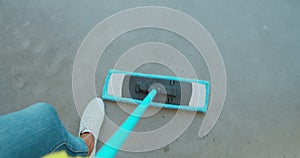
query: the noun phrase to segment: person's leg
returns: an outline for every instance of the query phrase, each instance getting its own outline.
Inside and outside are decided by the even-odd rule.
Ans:
[[[60,120],[55,110],[51,105],[44,103],[37,103],[23,110],[16,112],[0,116],[0,157],[40,157],[52,152],[60,150],[66,150],[70,156],[87,156],[88,152],[88,148],[84,140],[78,137],[75,137],[66,130]]]

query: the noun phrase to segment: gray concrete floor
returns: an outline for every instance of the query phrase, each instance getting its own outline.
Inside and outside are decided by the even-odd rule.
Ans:
[[[220,119],[209,135],[201,139],[197,137],[199,127],[201,123],[202,115],[198,115],[188,129],[179,139],[165,147],[151,152],[140,153],[120,152],[118,157],[207,157],[211,158],[220,157],[260,157],[285,158],[300,157],[300,107],[299,103],[300,73],[300,30],[300,2],[296,0],[283,0],[223,1],[212,0],[206,1],[183,1],[179,0],[169,1],[149,1],[132,0],[92,1],[53,0],[49,1],[29,0],[0,0],[0,115],[24,108],[36,102],[47,102],[54,105],[67,129],[76,135],[80,119],[74,105],[72,93],[72,65],[78,48],[82,40],[93,27],[106,17],[124,9],[145,5],[153,5],[169,7],[185,12],[199,21],[212,35],[220,49],[226,66],[228,81],[227,97]],[[204,62],[197,62],[192,58],[200,59],[194,49],[180,39],[171,34],[157,30],[141,30],[129,33],[121,37],[107,49],[106,53],[121,53],[136,44],[148,41],[156,41],[168,43],[175,46],[185,54],[190,53],[190,59],[203,79],[210,79]],[[175,113],[169,110],[164,110],[155,118],[162,120],[160,124],[166,122]],[[115,106],[107,106],[107,113],[118,122],[122,117],[114,114]],[[145,120],[147,126],[158,127],[153,120]],[[103,69],[109,69],[113,61],[107,61]],[[104,76],[100,65],[96,76]],[[146,125],[142,124],[138,126],[138,130],[142,130]],[[162,118],[163,113],[166,117]]]

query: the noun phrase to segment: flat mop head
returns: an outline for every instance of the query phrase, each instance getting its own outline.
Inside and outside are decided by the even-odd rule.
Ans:
[[[152,89],[157,89],[157,95],[153,101],[150,105],[155,107],[159,107],[175,109],[194,111],[206,112],[208,107],[209,93],[210,84],[208,81],[189,79],[181,78],[170,76],[165,76],[149,74],[145,74],[133,72],[127,72],[116,70],[110,70],[105,80],[104,86],[102,94],[102,99],[106,100],[136,104],[140,104],[141,102]]]

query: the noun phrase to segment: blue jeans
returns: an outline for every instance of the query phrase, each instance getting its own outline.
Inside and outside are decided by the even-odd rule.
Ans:
[[[25,157],[40,157],[45,155],[49,153],[61,150],[65,150],[70,156],[87,156],[88,149],[84,141],[80,137],[75,137],[66,130],[63,125],[58,116],[56,111],[53,106],[45,103],[37,103],[23,110],[0,116],[0,157],[14,157],[18,158]]]

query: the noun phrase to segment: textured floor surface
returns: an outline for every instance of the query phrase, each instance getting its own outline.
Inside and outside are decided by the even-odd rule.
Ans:
[[[50,1],[28,0],[24,1],[8,0],[0,0],[0,115],[24,108],[36,102],[47,102],[54,105],[67,129],[73,134],[77,134],[80,118],[75,108],[72,93],[72,67],[75,56],[81,42],[90,30],[103,19],[119,11],[133,7],[148,5],[164,6],[176,9],[186,13],[198,20],[209,32],[216,42],[222,54],[226,68],[228,81],[227,95],[223,111],[218,122],[209,135],[201,139],[197,136],[203,115],[199,114],[185,133],[174,142],[163,148],[148,152],[140,153],[120,152],[118,157],[204,157],[208,158],[223,157],[230,157],[293,158],[300,157],[300,99],[299,94],[300,82],[300,15],[300,2],[296,0],[275,0],[271,1],[263,0],[244,1],[238,0],[230,1],[218,1],[214,0],[202,1],[195,0],[187,2],[179,0],[167,1],[138,0],[100,1],[93,0],[89,1],[55,0]],[[155,41],[167,43],[174,46],[190,59],[201,78],[209,80],[209,75],[201,57],[197,55],[196,51],[178,37],[161,30],[146,29],[130,32],[120,37],[109,46],[105,53],[106,60],[99,64],[96,76],[99,80],[105,76],[107,69],[111,68],[115,57],[134,45],[149,41]],[[174,115],[174,111],[164,110],[156,116],[145,120],[138,126],[136,130],[154,129],[165,123]],[[121,115],[116,106],[107,106],[107,114],[118,123],[126,116]],[[102,83],[95,83],[99,88],[96,92],[100,92]],[[145,69],[153,69],[156,65],[149,65]]]

